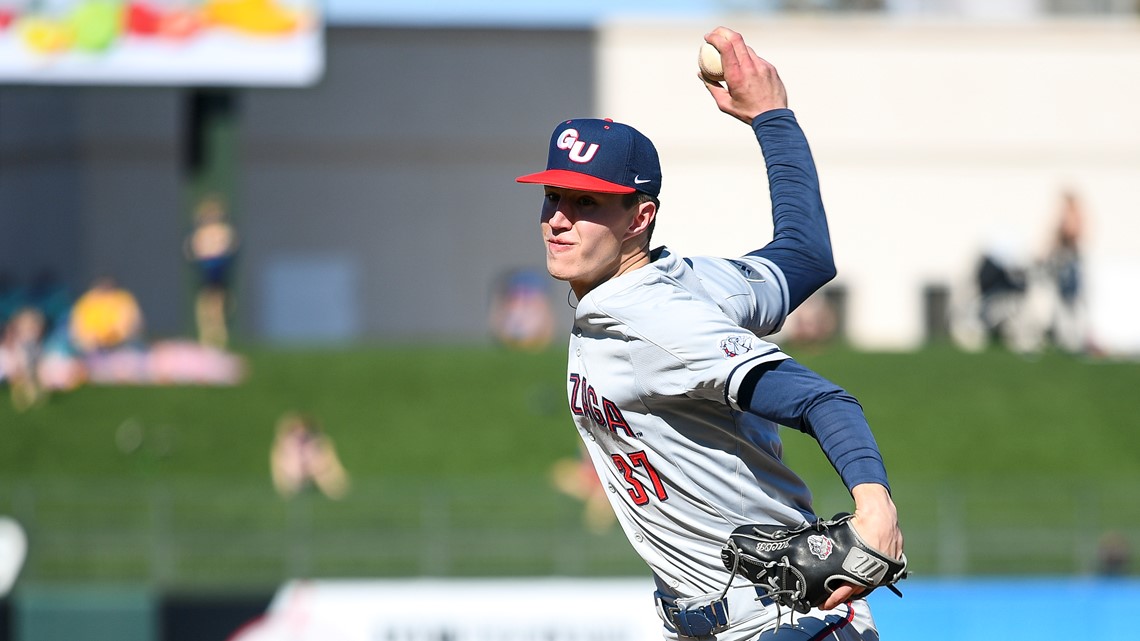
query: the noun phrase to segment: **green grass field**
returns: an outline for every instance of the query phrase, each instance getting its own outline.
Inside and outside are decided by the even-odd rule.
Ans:
[[[620,575],[645,573],[616,529],[598,535],[582,526],[580,503],[554,490],[548,475],[554,461],[576,455],[577,436],[566,417],[563,352],[517,353],[481,346],[375,346],[341,350],[250,350],[248,381],[236,388],[88,387],[53,397],[47,405],[17,414],[5,397],[0,402],[0,513],[14,514],[28,529],[33,546],[23,581],[141,581],[176,588],[269,587],[290,576]],[[1099,536],[1118,529],[1140,546],[1140,418],[1140,364],[1081,360],[1052,353],[1032,362],[1000,350],[972,355],[939,346],[914,353],[861,353],[839,348],[792,354],[855,394],[863,404],[888,464],[913,567],[920,574],[1030,573],[1073,574],[1093,571]],[[311,493],[288,502],[276,496],[269,479],[268,453],[277,417],[291,409],[318,415],[334,439],[354,484],[347,498],[336,503]],[[814,486],[821,515],[850,508],[844,489],[811,438],[789,430],[785,437],[787,459]]]

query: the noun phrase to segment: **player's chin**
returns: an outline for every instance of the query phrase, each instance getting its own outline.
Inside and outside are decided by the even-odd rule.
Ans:
[[[571,266],[566,264],[555,257],[547,256],[547,270],[550,276],[561,281],[570,281],[575,277],[576,273]]]

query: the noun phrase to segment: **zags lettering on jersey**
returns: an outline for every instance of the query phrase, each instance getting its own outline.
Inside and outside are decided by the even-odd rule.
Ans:
[[[575,416],[587,416],[596,424],[615,433],[620,429],[625,435],[632,438],[635,434],[616,403],[603,396],[599,396],[595,389],[590,385],[585,377],[577,373],[570,373],[569,380],[571,384],[570,399],[570,409]]]

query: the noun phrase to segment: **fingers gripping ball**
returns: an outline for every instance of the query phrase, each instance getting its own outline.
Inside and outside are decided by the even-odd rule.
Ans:
[[[698,58],[698,64],[701,74],[707,81],[716,83],[724,80],[724,73],[722,61],[719,51],[711,44],[706,42],[700,47]]]
[[[824,603],[835,589],[846,583],[865,588],[864,594],[883,586],[902,596],[894,584],[907,576],[907,562],[904,554],[901,559],[894,559],[866,544],[850,524],[853,514],[838,514],[831,520],[821,520],[790,530],[781,526],[763,525],[745,525],[734,530],[722,550],[722,561],[728,570],[756,584],[775,602],[803,613]]]

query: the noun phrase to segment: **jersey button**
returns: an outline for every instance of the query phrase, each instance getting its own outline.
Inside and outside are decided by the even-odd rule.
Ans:
[[[635,540],[639,542],[643,542],[644,538],[642,534],[637,532],[634,536]]]

